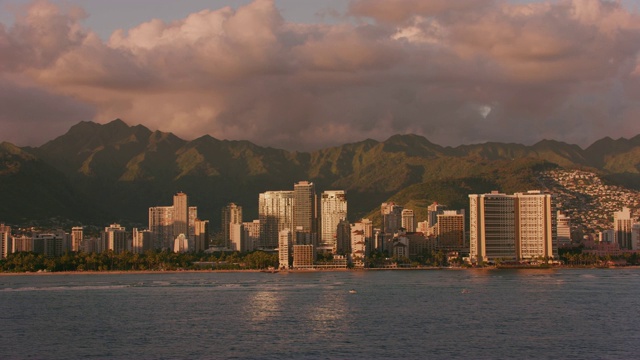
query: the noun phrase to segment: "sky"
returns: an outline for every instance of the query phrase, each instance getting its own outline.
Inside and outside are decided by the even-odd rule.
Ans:
[[[219,139],[248,140],[263,146],[305,151],[368,139],[383,140],[395,134],[419,134],[438,144],[452,146],[493,141],[532,144],[546,138],[587,146],[604,136],[631,138],[640,132],[640,0],[428,0],[206,0],[108,0],[0,0],[0,139],[21,146],[37,146],[60,135],[80,121],[108,122],[118,117],[131,125],[143,124],[152,130],[171,132],[189,141],[206,134]]]

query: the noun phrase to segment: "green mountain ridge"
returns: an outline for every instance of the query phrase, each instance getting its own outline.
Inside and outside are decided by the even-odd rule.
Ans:
[[[367,140],[308,152],[295,152],[256,145],[248,141],[219,140],[207,135],[187,142],[170,133],[150,130],[142,125],[131,126],[118,119],[106,124],[83,122],[75,125],[65,134],[39,147],[19,148],[7,143],[0,145],[0,180],[3,184],[0,193],[11,198],[14,204],[0,204],[0,220],[13,222],[23,219],[62,216],[82,222],[102,223],[116,221],[146,224],[149,206],[170,205],[174,192],[183,191],[190,196],[190,204],[198,206],[200,218],[210,219],[214,228],[219,227],[220,209],[230,201],[244,206],[245,222],[257,217],[257,199],[260,191],[293,189],[295,181],[313,180],[318,191],[340,189],[348,190],[350,220],[374,215],[381,202],[389,200],[415,207],[418,216],[431,201],[447,203],[453,208],[463,205],[468,193],[495,190],[511,192],[528,190],[537,185],[527,178],[535,169],[552,166],[593,169],[611,181],[632,186],[640,182],[640,135],[630,139],[600,139],[587,148],[552,140],[543,140],[531,146],[511,143],[491,143],[443,147],[417,135],[394,135],[384,141]],[[15,208],[21,195],[30,200],[23,207]]]

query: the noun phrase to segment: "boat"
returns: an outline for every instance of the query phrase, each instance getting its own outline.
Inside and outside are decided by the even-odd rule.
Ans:
[[[350,289],[349,292],[351,294],[355,294],[358,292],[354,289]]]

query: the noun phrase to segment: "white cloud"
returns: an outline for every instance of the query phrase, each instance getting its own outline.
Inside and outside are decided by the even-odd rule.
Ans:
[[[640,131],[638,123],[640,91],[640,17],[615,3],[595,0],[551,1],[517,6],[503,1],[416,1],[391,2],[379,0],[352,1],[348,15],[361,20],[333,24],[296,24],[285,21],[271,1],[259,0],[243,7],[203,10],[173,22],[149,21],[127,31],[116,31],[106,43],[80,23],[85,15],[80,9],[61,9],[45,1],[36,2],[9,28],[0,26],[0,76],[28,79],[30,91],[18,92],[25,102],[51,111],[47,98],[64,99],[57,113],[48,111],[43,116],[76,120],[94,114],[98,122],[118,118],[192,138],[208,133],[217,138],[248,139],[259,144],[296,149],[310,149],[372,137],[382,139],[396,133],[412,132],[425,135],[435,142],[453,145],[481,140],[535,142],[545,137],[586,144],[602,136],[632,136]],[[34,90],[39,96],[27,98]]]

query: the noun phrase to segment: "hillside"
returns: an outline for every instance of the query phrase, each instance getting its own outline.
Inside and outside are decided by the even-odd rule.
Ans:
[[[379,208],[381,202],[391,200],[413,207],[418,213],[433,200],[459,208],[466,203],[467,193],[499,190],[507,192],[522,191],[539,186],[531,175],[538,169],[556,166],[597,171],[609,182],[637,187],[640,176],[640,136],[630,139],[601,139],[585,150],[578,146],[546,139],[534,145],[492,143],[443,147],[416,135],[395,135],[384,141],[367,140],[306,153],[263,147],[244,141],[219,140],[207,135],[191,141],[181,139],[170,133],[152,131],[141,125],[131,126],[118,119],[106,124],[82,122],[72,127],[67,133],[36,148],[18,148],[6,143],[2,147],[3,164],[0,170],[1,194],[12,200],[12,205],[0,208],[0,219],[11,221],[22,219],[41,219],[57,215],[79,221],[117,222],[146,224],[148,207],[171,204],[173,192],[184,191],[189,195],[191,204],[198,206],[200,218],[210,219],[214,228],[218,228],[221,207],[232,201],[244,206],[245,221],[257,218],[257,196],[262,191],[290,189],[296,181],[310,180],[316,183],[317,190],[344,189],[348,191],[350,220],[356,220]],[[20,199],[32,200],[16,206]]]

